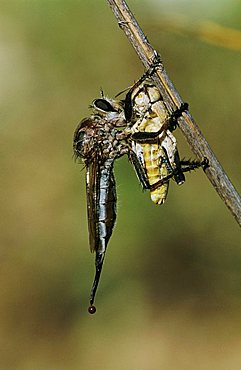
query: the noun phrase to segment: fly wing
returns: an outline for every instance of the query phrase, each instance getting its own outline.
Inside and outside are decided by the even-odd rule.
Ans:
[[[99,234],[98,225],[98,201],[99,197],[100,169],[99,169],[97,157],[94,157],[91,163],[87,164],[86,175],[86,187],[87,207],[88,221],[89,239],[89,243],[91,252],[97,251],[98,247]]]

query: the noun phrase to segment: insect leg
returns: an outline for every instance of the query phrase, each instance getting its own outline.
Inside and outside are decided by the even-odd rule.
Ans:
[[[182,172],[189,172],[196,169],[200,167],[203,167],[204,170],[209,166],[208,161],[209,160],[205,157],[202,162],[194,160],[192,161],[186,160],[180,161],[181,169]],[[167,182],[171,179],[176,175],[177,170],[176,169],[156,183],[150,186],[150,190],[153,190],[157,188]]]
[[[136,132],[131,135],[131,139],[137,142],[145,144],[146,143],[156,143],[157,141],[158,136],[164,131],[166,130],[166,126],[164,124],[159,131],[153,132],[148,132],[144,131]]]
[[[184,111],[188,110],[188,103],[182,103],[180,107],[175,110],[171,115],[166,122],[164,122],[159,130],[154,132],[136,132],[132,135],[132,139],[138,141],[147,141],[151,142],[151,140],[155,139],[165,131],[169,130],[171,132],[175,130],[178,124],[177,119],[181,116]]]
[[[202,161],[192,160],[181,160],[180,163],[182,168],[182,172],[189,172],[198,168],[201,167],[205,170],[205,169],[209,167],[209,162],[207,158],[205,157]]]
[[[177,128],[178,124],[177,119],[181,116],[184,111],[188,110],[188,103],[182,103],[181,106],[171,113],[171,115],[168,121],[168,128],[171,132],[175,130]]]
[[[163,69],[163,66],[161,62],[160,56],[156,53],[155,54],[153,62],[148,70],[135,82],[126,95],[124,102],[124,107],[125,117],[128,122],[131,120],[133,111],[133,106],[132,95],[133,91],[137,89],[137,87],[141,85],[144,81],[153,75],[157,68],[159,68]]]
[[[141,163],[136,154],[133,150],[130,149],[129,154],[129,159],[133,166],[135,170],[136,174],[144,189],[150,189],[151,186],[145,172]]]
[[[173,171],[173,175],[175,182],[179,185],[183,184],[183,183],[185,180],[185,175],[184,177],[183,170],[181,164],[178,150],[176,150],[174,156],[175,170]]]

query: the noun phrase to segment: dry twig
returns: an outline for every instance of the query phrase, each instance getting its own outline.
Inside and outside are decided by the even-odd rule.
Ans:
[[[186,112],[178,120],[179,125],[189,144],[192,150],[200,161],[205,157],[209,160],[209,167],[204,171],[219,195],[231,212],[241,227],[241,199],[238,193],[234,187],[215,156],[210,147],[190,113]],[[124,0],[107,0],[120,26],[124,32],[147,70],[149,69],[153,62],[158,57],[158,53],[150,44]],[[169,78],[162,64],[160,68],[157,69],[153,77],[165,100],[170,110],[175,110],[183,103],[178,93]]]

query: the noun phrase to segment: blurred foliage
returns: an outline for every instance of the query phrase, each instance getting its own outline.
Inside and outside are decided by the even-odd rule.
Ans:
[[[116,170],[118,197],[118,221],[110,243],[99,291],[96,300],[98,311],[93,317],[87,314],[88,298],[94,271],[94,258],[88,251],[84,171],[72,158],[72,135],[78,121],[89,114],[88,105],[99,93],[101,86],[110,97],[128,86],[143,73],[143,67],[117,24],[105,1],[61,0],[12,0],[0,2],[1,118],[1,208],[2,219],[0,272],[1,276],[0,324],[1,336],[0,368],[22,370],[101,369],[178,369],[240,369],[240,281],[241,271],[240,246],[240,229],[201,171],[188,175],[185,185],[179,188],[172,182],[165,206],[157,207],[152,204],[148,192],[143,192],[127,159],[117,161]],[[241,87],[240,80],[240,53],[236,49],[204,42],[197,32],[188,32],[198,24],[208,21],[239,32],[240,1],[222,1],[196,2],[132,1],[129,4],[154,47],[161,52],[167,71],[185,101],[189,101],[191,111],[214,151],[236,187],[240,184],[240,139],[239,133]],[[192,156],[181,134],[177,131],[181,155],[186,158]],[[177,33],[173,26],[175,19],[184,17],[188,27]]]

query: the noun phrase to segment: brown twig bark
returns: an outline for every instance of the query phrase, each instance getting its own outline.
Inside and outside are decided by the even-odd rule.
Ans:
[[[200,161],[205,157],[209,160],[209,167],[205,169],[205,173],[219,195],[233,215],[241,227],[241,198],[229,179],[227,175],[218,161],[196,123],[190,113],[186,112],[178,120],[179,126],[186,138],[192,150]],[[107,0],[117,20],[119,25],[126,35],[146,69],[148,70],[159,55],[155,49],[151,46],[132,13],[124,0]],[[165,101],[171,111],[175,110],[183,103],[181,98],[168,76],[161,62],[161,68],[157,69],[153,77],[162,94]]]

